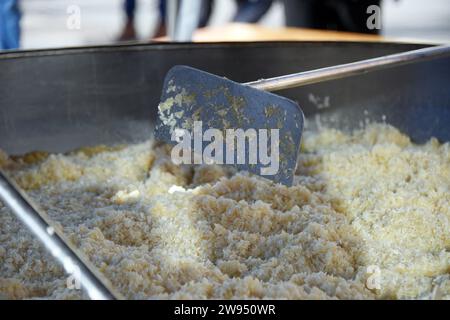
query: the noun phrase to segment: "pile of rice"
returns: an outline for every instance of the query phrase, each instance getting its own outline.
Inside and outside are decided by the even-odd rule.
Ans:
[[[30,196],[71,240],[111,282],[118,291],[130,299],[200,298],[375,299],[401,299],[405,298],[450,299],[450,145],[431,140],[424,145],[416,145],[392,126],[377,124],[349,134],[329,129],[304,134],[302,151],[293,187],[279,186],[261,178],[233,171],[222,166],[176,166],[171,163],[169,147],[146,142],[128,146],[86,148],[66,154],[33,153],[19,157],[10,157],[0,151],[0,165]],[[83,291],[67,287],[67,276],[59,265],[4,205],[0,203],[0,298],[18,299],[29,298],[63,299],[88,298]]]

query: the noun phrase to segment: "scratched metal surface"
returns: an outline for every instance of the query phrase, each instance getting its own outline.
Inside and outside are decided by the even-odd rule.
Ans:
[[[343,63],[419,48],[424,45],[385,43],[293,42],[275,43],[201,44],[164,44],[134,45],[0,53],[0,148],[14,155],[34,150],[45,150],[53,152],[62,152],[82,146],[100,144],[112,144],[142,140],[150,137],[165,74],[173,65],[180,64],[189,65],[240,82]],[[433,136],[443,141],[450,141],[450,58],[409,65],[350,78],[283,91],[278,93],[299,102],[308,120],[307,126],[322,124],[347,129],[358,127],[368,120],[385,121],[394,125],[412,136],[415,141],[421,142]]]
[[[215,149],[214,155],[207,153],[208,160],[212,161],[217,151],[219,164],[229,163],[241,171],[246,171],[263,176],[277,183],[292,185],[301,140],[301,136],[304,124],[304,115],[298,105],[293,101],[272,93],[263,91],[187,66],[177,65],[168,72],[165,79],[159,106],[159,116],[156,122],[154,135],[157,140],[176,144],[176,128],[187,130],[180,133],[179,140],[193,141],[194,150],[185,147],[186,152],[193,151],[193,158],[197,159],[197,163],[203,163],[203,151],[209,148]],[[227,133],[228,128],[234,132],[238,128],[247,133],[248,143],[242,148],[235,145],[235,139],[229,137]],[[214,138],[210,137],[203,141],[204,134],[210,129],[215,129]],[[221,138],[216,138],[217,130]],[[263,163],[257,159],[267,159]],[[214,147],[208,147],[211,143]],[[276,128],[276,132],[271,131]],[[232,144],[228,145],[231,140]]]

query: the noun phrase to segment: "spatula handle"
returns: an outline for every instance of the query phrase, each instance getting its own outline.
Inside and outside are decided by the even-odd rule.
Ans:
[[[390,67],[402,65],[410,63],[417,62],[450,55],[450,45],[441,45],[395,54],[344,64],[303,72],[297,73],[266,79],[261,79],[256,81],[245,83],[245,84],[261,90],[270,91],[274,91],[296,87],[325,81],[332,80],[365,73]]]

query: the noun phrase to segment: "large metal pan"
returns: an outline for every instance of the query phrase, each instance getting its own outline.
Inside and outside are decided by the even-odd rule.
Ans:
[[[271,42],[267,43],[173,44],[154,44],[96,47],[4,53],[0,53],[0,148],[11,154],[18,154],[34,150],[61,152],[87,145],[120,143],[145,139],[150,136],[152,122],[155,117],[164,75],[175,64],[190,65],[241,82],[354,61],[424,47],[417,44],[332,42]],[[332,81],[289,90],[279,93],[298,101],[309,120],[309,125],[316,125],[319,115],[322,123],[345,129],[360,127],[366,120],[385,121],[394,125],[411,136],[416,142],[422,142],[433,136],[443,141],[450,141],[450,58],[408,65],[341,80]]]
[[[163,78],[167,70],[175,64],[186,64],[243,82],[260,77],[268,77],[374,57],[422,47],[414,44],[358,43],[316,43],[208,44],[203,45],[181,44],[140,45],[23,52],[0,54],[0,147],[12,155],[38,149],[59,152],[87,145],[121,143],[147,139],[151,134]],[[450,58],[414,64],[345,79],[288,90],[282,94],[298,101],[313,126],[320,124],[348,129],[363,125],[367,121],[385,121],[398,127],[419,142],[434,136],[443,141],[450,141],[450,92],[448,88],[450,77]],[[15,211],[37,235],[48,232],[48,224],[24,197],[6,179],[2,177],[2,198],[8,199],[7,203],[14,204]],[[61,241],[55,241],[39,236],[40,240],[47,239],[49,246],[59,243],[67,259],[84,268],[82,275],[87,280],[82,282],[92,297],[109,298],[119,296],[84,263],[79,254]],[[41,223],[39,227],[30,222],[32,218]]]

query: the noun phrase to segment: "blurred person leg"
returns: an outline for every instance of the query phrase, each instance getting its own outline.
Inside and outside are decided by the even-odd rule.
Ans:
[[[163,37],[167,35],[166,18],[167,9],[167,5],[165,0],[160,0],[159,4],[160,20],[156,33],[155,32],[154,38]],[[209,20],[212,12],[213,4],[214,0],[202,0],[200,20],[199,23],[199,27],[205,27]]]
[[[15,49],[19,48],[20,44],[20,21],[21,15],[18,4],[18,0],[1,0],[0,3],[0,49]]]
[[[372,30],[367,28],[367,20],[369,16],[366,9],[371,5],[380,5],[381,0],[285,0],[285,13],[287,26],[308,28],[367,33],[378,33],[381,31],[377,29]]]
[[[270,8],[272,4],[273,0],[237,0],[238,9],[233,19],[233,22],[237,22],[254,23],[258,22]]]
[[[323,13],[319,14],[318,13],[320,5],[317,4],[317,2],[322,2],[322,0],[284,0],[285,13],[286,19],[286,25],[290,27],[312,28],[325,29],[325,27],[320,20],[322,19]]]
[[[201,28],[205,27],[208,23],[212,13],[213,5],[214,1],[212,0],[202,0],[202,6],[199,24],[199,28]]]
[[[119,38],[119,41],[123,41],[132,40],[136,39],[136,33],[134,25],[134,20],[136,8],[136,0],[125,0],[124,4],[124,8],[126,15],[126,22],[121,34]]]
[[[159,14],[160,18],[158,26],[155,35],[153,36],[154,38],[163,37],[167,35],[166,19],[167,9],[167,5],[165,0],[160,0],[159,3]]]

